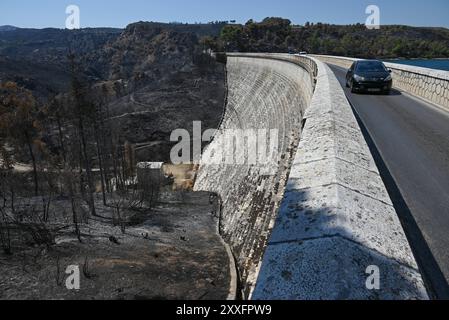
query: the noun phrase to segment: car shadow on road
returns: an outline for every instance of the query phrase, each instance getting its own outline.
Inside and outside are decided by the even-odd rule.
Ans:
[[[363,91],[357,92],[354,94],[361,95],[367,95],[384,96],[401,96],[402,94],[399,90],[393,89],[388,94],[381,92],[371,92]]]

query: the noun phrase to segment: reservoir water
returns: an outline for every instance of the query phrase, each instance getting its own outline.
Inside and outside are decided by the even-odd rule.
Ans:
[[[411,60],[389,60],[385,61],[388,62],[402,64],[421,67],[434,69],[441,70],[449,71],[449,59],[415,59]]]

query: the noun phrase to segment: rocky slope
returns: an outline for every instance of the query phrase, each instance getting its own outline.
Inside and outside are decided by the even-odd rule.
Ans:
[[[217,127],[222,115],[225,90],[224,85],[224,66],[217,63],[204,53],[199,40],[202,35],[217,35],[221,29],[222,25],[192,25],[140,22],[129,25],[125,30],[103,28],[78,30],[74,31],[54,29],[0,29],[0,81],[12,80],[32,91],[34,95],[44,101],[51,96],[69,91],[71,79],[67,54],[72,51],[80,65],[83,78],[96,88],[108,88],[109,109],[115,126],[126,139],[139,145],[137,158],[144,161],[155,160],[168,161],[170,147],[169,138],[172,130],[180,128],[192,130],[192,121],[203,121],[204,129]]]
[[[118,127],[127,140],[140,146],[137,154],[138,160],[168,161],[169,151],[172,145],[169,141],[171,131],[180,128],[192,131],[192,121],[203,121],[203,129],[218,127],[223,111],[224,91],[224,66],[202,53],[197,35],[189,32],[180,32],[169,29],[165,29],[150,23],[137,23],[128,26],[116,41],[107,44],[99,54],[92,55],[87,58],[87,65],[95,65],[95,70],[99,70],[101,79],[109,79],[105,82],[115,90],[117,98],[110,103],[109,109]]]

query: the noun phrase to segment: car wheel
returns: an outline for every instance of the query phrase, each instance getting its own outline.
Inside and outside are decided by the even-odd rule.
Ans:
[[[346,88],[349,88],[350,86],[348,82],[348,80],[346,80]]]
[[[391,91],[392,90],[384,90],[383,94],[386,95],[390,95]]]
[[[351,93],[356,93],[356,89],[355,89],[353,84],[352,81],[350,86],[351,90]]]

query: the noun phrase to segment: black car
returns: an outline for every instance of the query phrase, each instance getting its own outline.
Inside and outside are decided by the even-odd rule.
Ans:
[[[386,68],[383,62],[376,60],[360,60],[353,63],[346,76],[346,86],[351,89],[351,93],[364,91],[371,92],[379,92],[389,94],[392,87],[392,83],[391,70]]]

